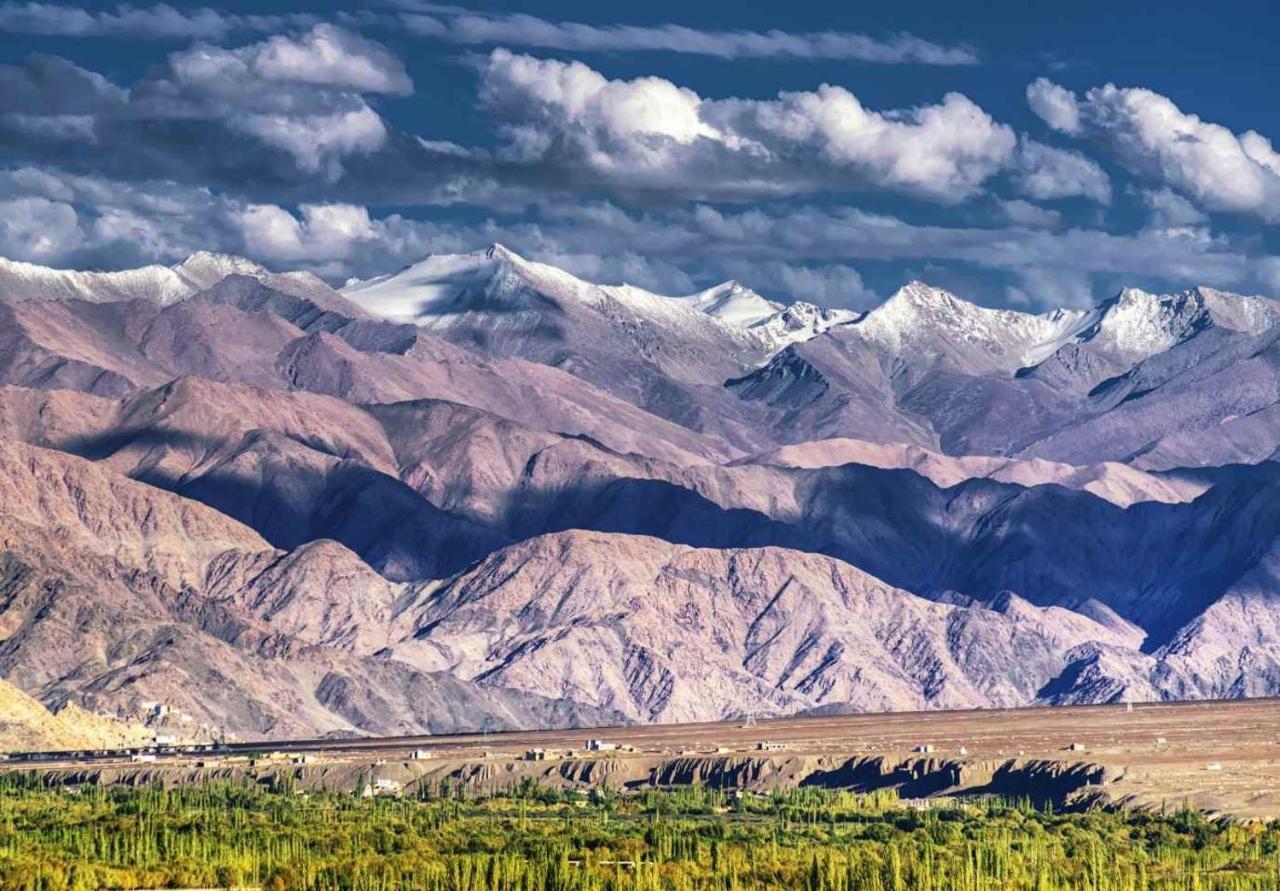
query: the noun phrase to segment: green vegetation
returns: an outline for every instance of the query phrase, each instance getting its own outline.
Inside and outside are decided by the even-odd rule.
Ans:
[[[972,889],[1280,889],[1280,827],[1213,823],[1187,809],[1162,815],[1106,812],[1059,814],[1020,803],[989,801],[918,810],[902,806],[893,795],[810,790],[740,798],[702,788],[638,795],[556,792],[527,783],[482,800],[445,786],[394,799],[361,797],[335,792],[300,794],[287,779],[269,786],[221,783],[189,788],[43,789],[28,774],[0,774],[0,889],[48,889],[245,887],[343,889],[705,889],[882,889],[888,891]]]

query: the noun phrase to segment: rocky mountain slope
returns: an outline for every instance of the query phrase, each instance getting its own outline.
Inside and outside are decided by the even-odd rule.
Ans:
[[[132,714],[145,702],[167,703],[205,723],[248,735],[419,731],[455,728],[604,719],[609,713],[497,691],[482,691],[451,676],[425,673],[374,655],[399,636],[399,603],[407,591],[381,577],[346,548],[321,539],[290,552],[274,550],[249,528],[207,507],[61,453],[0,440],[0,538],[4,548],[0,555],[0,674],[45,703],[73,699],[102,714]]]
[[[66,703],[60,710],[52,711],[11,684],[0,680],[0,753],[31,751],[62,751],[82,749],[120,748],[135,744],[151,744],[154,740],[154,733],[146,727],[92,714],[73,703]]]
[[[1030,701],[1067,666],[1066,653],[1087,642],[1133,650],[1142,634],[1120,622],[1115,629],[1061,608],[1036,608],[1010,595],[988,606],[935,603],[890,587],[845,563],[777,548],[697,550],[649,538],[567,531],[504,549],[434,592],[413,610],[416,635],[392,650],[395,657],[428,670],[446,670],[479,683],[616,709],[636,721],[706,721],[752,712],[793,712],[831,704],[859,710],[990,707]]]
[[[770,300],[733,281],[685,298],[587,282],[496,246],[473,254],[429,257],[403,271],[334,290],[311,275],[271,271],[239,258],[202,254],[176,266],[107,273],[61,271],[4,261],[0,273],[0,677],[47,705],[124,716],[157,701],[240,735],[435,731],[487,726],[717,719],[748,712],[959,707],[1280,693],[1280,624],[1275,563],[1280,533],[1280,303],[1200,288],[1163,296],[1129,289],[1091,309],[1034,314],[988,309],[916,282],[866,314]]]

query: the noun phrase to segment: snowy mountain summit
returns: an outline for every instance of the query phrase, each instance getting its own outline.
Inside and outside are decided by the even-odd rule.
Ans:
[[[50,300],[81,300],[98,303],[134,299],[147,299],[163,305],[169,305],[207,288],[233,274],[264,276],[269,274],[266,268],[242,257],[200,250],[174,266],[152,265],[129,270],[107,272],[54,269],[38,265],[0,258],[0,301]]]
[[[860,316],[852,310],[823,308],[800,301],[789,305],[767,299],[741,283],[731,280],[687,297],[668,297],[630,285],[604,285],[588,282],[550,265],[529,261],[499,243],[469,254],[432,255],[393,274],[347,283],[341,293],[369,311],[400,321],[410,321],[433,329],[447,329],[475,322],[478,313],[485,315],[497,334],[546,324],[549,313],[588,306],[606,314],[633,313],[652,324],[684,326],[691,337],[706,337],[711,329],[718,328],[721,335],[773,352],[790,343],[812,338],[832,327],[854,321]]]

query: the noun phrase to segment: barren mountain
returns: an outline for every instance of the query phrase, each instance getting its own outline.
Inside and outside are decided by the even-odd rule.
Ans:
[[[345,732],[412,732],[477,727],[489,719],[498,727],[608,719],[606,713],[495,691],[481,691],[450,676],[428,674],[371,655],[398,635],[394,605],[402,590],[375,574],[346,548],[322,541],[288,554],[272,549],[251,530],[207,507],[126,478],[78,458],[7,442],[0,447],[0,484],[7,495],[0,507],[0,675],[43,701],[59,703],[69,697],[103,714],[133,714],[143,702],[164,701],[206,723],[245,735]]]
[[[696,550],[649,538],[573,532],[535,539],[504,550],[434,593],[414,609],[418,634],[392,650],[396,657],[430,670],[446,670],[481,683],[613,708],[636,720],[713,721],[749,712],[792,712],[831,703],[867,710],[986,707],[1028,702],[1065,667],[1063,652],[1088,641],[1131,647],[1135,641],[1082,616],[1056,608],[1040,609],[1008,597],[993,608],[932,603],[889,586],[839,561],[772,548],[756,550]]]
[[[950,456],[917,446],[899,443],[876,443],[846,438],[840,438],[783,446],[749,459],[739,459],[738,464],[765,464],[789,467],[816,468],[856,464],[889,469],[910,469],[943,488],[950,488],[965,480],[982,478],[1029,487],[1050,484],[1086,491],[1121,507],[1144,501],[1189,502],[1207,490],[1208,483],[1185,477],[1160,477],[1117,462],[1078,466],[1037,459],[1013,459],[990,456]]]
[[[45,703],[128,717],[155,700],[242,735],[390,732],[620,720],[681,720],[815,709],[921,708],[1280,693],[1275,557],[1280,535],[1278,304],[1202,288],[1164,296],[1129,289],[1089,310],[1032,314],[984,308],[916,282],[865,315],[767,299],[734,281],[679,299],[580,279],[497,247],[475,254],[438,256],[338,293],[319,279],[213,254],[131,272],[79,273],[4,263],[0,279],[0,676]]]

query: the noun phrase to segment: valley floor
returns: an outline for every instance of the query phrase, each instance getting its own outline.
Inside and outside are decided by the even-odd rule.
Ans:
[[[197,785],[212,781],[275,783],[287,780],[304,790],[357,791],[380,780],[399,795],[462,786],[474,795],[501,794],[524,782],[562,791],[612,790],[631,793],[696,786],[770,794],[781,789],[818,788],[863,792],[889,791],[911,799],[992,795],[1024,798],[1061,809],[1100,804],[1134,810],[1166,811],[1186,805],[1204,813],[1246,820],[1280,818],[1280,699],[1241,700],[976,711],[835,715],[710,724],[658,725],[466,735],[242,743],[218,751],[159,751],[155,760],[136,762],[122,754],[50,756],[44,760],[11,760],[0,767],[0,775],[36,774],[48,786]],[[603,752],[587,746],[591,738],[600,741]]]

